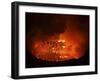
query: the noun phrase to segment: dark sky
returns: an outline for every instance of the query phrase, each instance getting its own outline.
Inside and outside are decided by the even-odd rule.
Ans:
[[[66,29],[67,26],[65,26],[68,22],[68,25],[70,21],[71,23],[69,24],[75,24],[79,23],[77,24],[81,26],[77,26],[81,31],[88,30],[88,24],[89,18],[88,17],[90,16],[75,15],[63,15],[49,14],[45,14],[37,13],[39,14],[35,13],[34,14],[32,13],[26,13],[26,18],[27,22],[26,20],[28,27],[26,28],[28,33],[30,31],[36,32],[37,31],[41,31],[45,34],[51,35],[57,33],[63,33]]]

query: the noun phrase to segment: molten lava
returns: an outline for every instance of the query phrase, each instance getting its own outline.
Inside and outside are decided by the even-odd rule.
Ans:
[[[47,61],[57,61],[55,62],[59,61],[63,61],[73,59],[78,59],[83,56],[87,48],[86,49],[87,42],[88,41],[83,39],[86,39],[86,35],[85,37],[83,33],[82,35],[81,33],[76,31],[76,32],[65,31],[64,33],[58,35],[58,36],[56,35],[52,36],[47,39],[44,39],[44,40],[37,38],[40,37],[40,36],[41,35],[37,36],[36,40],[33,41],[32,46],[32,50],[31,50],[33,55],[38,59],[44,60]]]

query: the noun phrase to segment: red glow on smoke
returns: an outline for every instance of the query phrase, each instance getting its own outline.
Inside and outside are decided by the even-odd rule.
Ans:
[[[45,40],[39,39],[40,36],[42,36],[38,34],[36,37],[36,41],[35,39],[32,43],[32,48],[31,46],[32,50],[31,51],[32,53],[36,58],[48,61],[63,61],[73,59],[78,59],[84,55],[86,50],[87,40],[84,39],[87,39],[85,34],[80,32],[79,31],[74,29],[75,30],[70,30],[70,27],[68,30],[63,33],[60,33],[62,34],[52,36]],[[33,48],[34,50],[35,48],[35,54],[34,52]]]

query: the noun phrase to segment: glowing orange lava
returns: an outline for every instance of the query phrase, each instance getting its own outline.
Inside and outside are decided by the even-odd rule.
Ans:
[[[77,31],[78,30],[74,30],[72,31],[68,30],[63,33],[56,35],[54,35],[44,40],[42,40],[38,37],[40,37],[40,35],[37,35],[37,37],[35,41],[33,41],[32,46],[33,50],[32,48],[32,54],[38,59],[44,60],[47,61],[54,61],[58,62],[59,61],[63,61],[73,59],[78,59],[83,56],[87,48],[86,45],[87,47],[87,40],[84,40],[87,38],[85,34],[82,33]]]

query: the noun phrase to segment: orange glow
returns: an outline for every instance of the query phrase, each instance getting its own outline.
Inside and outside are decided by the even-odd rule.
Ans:
[[[42,35],[38,34],[36,37],[34,41],[33,41],[31,46],[32,50],[31,50],[33,55],[38,59],[44,60],[47,61],[54,61],[58,62],[59,61],[63,61],[73,59],[78,59],[82,57],[84,55],[87,48],[88,39],[87,38],[87,34],[80,32],[73,27],[73,30],[70,29],[70,26],[65,32],[58,34],[54,34],[56,35],[51,36],[44,40],[40,39],[41,38],[40,36]],[[35,49],[35,54],[34,52]]]

